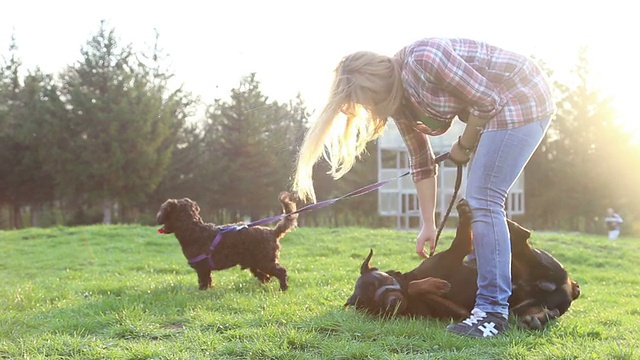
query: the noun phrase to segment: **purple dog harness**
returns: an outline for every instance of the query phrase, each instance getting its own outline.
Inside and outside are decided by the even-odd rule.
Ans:
[[[212,254],[216,246],[218,245],[222,238],[222,234],[227,232],[234,231],[238,231],[248,227],[247,223],[242,225],[238,225],[222,226],[216,228],[218,232],[214,239],[209,248],[209,252],[205,254],[201,254],[195,257],[188,260],[189,265],[193,267],[197,263],[206,259],[208,259],[209,264],[211,269],[215,269],[215,264],[213,260],[210,255]]]

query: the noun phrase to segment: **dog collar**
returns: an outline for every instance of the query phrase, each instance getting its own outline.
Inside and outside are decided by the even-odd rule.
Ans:
[[[398,291],[402,292],[402,289],[400,285],[395,278],[392,278],[394,283],[380,287],[375,293],[374,296],[374,300],[378,303],[379,303],[382,296],[388,291]]]

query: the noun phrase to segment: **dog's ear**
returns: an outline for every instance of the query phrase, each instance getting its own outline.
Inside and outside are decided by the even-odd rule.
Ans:
[[[172,211],[177,205],[177,201],[173,199],[169,199],[162,204],[157,214],[156,218],[157,224],[165,224],[168,213]]]
[[[580,286],[576,281],[572,280],[570,280],[570,282],[572,290],[572,299],[575,300],[580,296],[581,292]]]
[[[362,275],[372,270],[375,270],[375,268],[370,267],[370,261],[373,255],[373,251],[371,248],[369,254],[361,266],[361,275]]]
[[[555,258],[551,254],[544,250],[540,249],[534,249],[537,258],[543,266],[554,272],[561,273],[566,272],[563,265]]]

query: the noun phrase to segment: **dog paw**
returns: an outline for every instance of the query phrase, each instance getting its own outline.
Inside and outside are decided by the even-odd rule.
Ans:
[[[545,309],[545,313],[547,317],[548,321],[549,320],[557,319],[560,315],[560,311],[557,309]]]
[[[451,287],[451,284],[445,280],[439,278],[435,278],[429,277],[429,278],[413,281],[408,285],[408,290],[409,294],[413,295],[420,294],[430,294],[441,295],[449,291]]]
[[[559,317],[559,309],[545,309],[541,312],[536,314],[528,315],[522,318],[518,325],[519,327],[528,329],[533,330],[542,330],[550,321]]]
[[[456,208],[458,213],[459,218],[461,221],[470,222],[471,218],[471,210],[468,203],[466,199],[461,199],[458,203]]]
[[[528,315],[521,319],[522,320],[518,323],[518,327],[532,330],[541,330],[543,326],[537,316]]]
[[[206,279],[199,281],[199,290],[206,290],[212,287],[212,279]]]
[[[448,281],[441,279],[436,278],[434,281],[433,287],[436,295],[441,295],[451,290],[451,285]]]

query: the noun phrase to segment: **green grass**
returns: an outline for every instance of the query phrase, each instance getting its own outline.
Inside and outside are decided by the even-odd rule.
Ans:
[[[299,228],[284,239],[281,263],[289,269],[290,290],[281,293],[276,282],[261,286],[249,273],[238,268],[214,273],[214,288],[199,292],[195,273],[187,266],[174,236],[159,236],[151,226],[91,226],[70,228],[31,229],[0,232],[0,358],[13,359],[434,359],[638,359],[640,338],[640,240],[625,237],[615,242],[596,236],[534,233],[532,242],[555,255],[581,284],[583,293],[566,314],[541,332],[512,329],[503,337],[487,340],[465,339],[444,332],[448,322],[409,318],[382,320],[341,308],[352,291],[362,261],[370,248],[374,248],[373,264],[383,269],[409,270],[420,262],[414,252],[413,233],[357,228]],[[439,250],[449,246],[452,234],[444,233]]]

